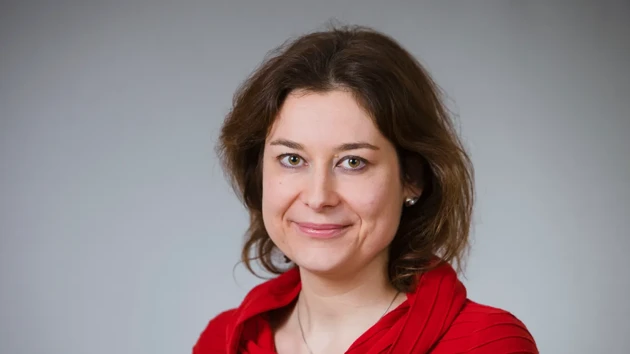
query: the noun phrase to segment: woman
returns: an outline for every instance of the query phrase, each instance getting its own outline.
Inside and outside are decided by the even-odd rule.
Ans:
[[[239,307],[222,313],[210,321],[194,347],[193,354],[228,353],[293,353],[538,353],[527,327],[508,312],[469,301],[457,273],[467,248],[473,201],[473,173],[469,158],[461,145],[434,83],[417,61],[391,38],[368,28],[350,27],[309,34],[284,45],[242,85],[222,129],[219,148],[225,168],[251,216],[241,260],[252,272],[251,261],[258,260],[266,270],[279,275],[252,289]]]

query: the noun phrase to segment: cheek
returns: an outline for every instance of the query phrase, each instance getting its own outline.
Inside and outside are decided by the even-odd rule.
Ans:
[[[263,221],[268,232],[272,238],[278,237],[282,231],[282,225],[284,216],[291,205],[294,198],[292,191],[296,189],[291,187],[291,181],[271,168],[263,171],[263,190],[262,207]]]
[[[388,186],[380,184],[381,185],[370,185],[358,190],[355,188],[349,192],[347,194],[346,200],[351,203],[353,208],[364,221],[381,219],[386,216],[390,216],[391,212],[397,210],[399,206],[399,202],[400,198],[395,188],[388,188]]]
[[[393,235],[399,223],[402,207],[402,188],[400,184],[391,181],[397,181],[395,176],[386,175],[381,178],[376,178],[368,179],[359,183],[356,182],[347,186],[344,198],[361,220],[362,228],[366,233],[387,236]]]

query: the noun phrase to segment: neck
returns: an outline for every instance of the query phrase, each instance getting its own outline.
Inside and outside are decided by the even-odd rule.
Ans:
[[[302,289],[298,302],[302,325],[307,332],[330,332],[345,328],[356,327],[355,324],[373,324],[383,315],[389,305],[393,308],[399,303],[404,296],[397,296],[397,301],[392,305],[392,301],[398,292],[390,283],[387,272],[387,252],[385,252],[371,263],[350,274],[325,275],[312,273],[304,269],[300,269]]]

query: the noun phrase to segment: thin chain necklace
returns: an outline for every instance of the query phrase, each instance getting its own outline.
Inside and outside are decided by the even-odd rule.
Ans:
[[[310,354],[313,354],[313,352],[309,346],[305,337],[305,335],[302,324],[300,318],[299,304],[297,304],[297,310],[296,308],[297,314],[297,319],[303,342]],[[382,315],[380,316],[379,320],[383,318],[388,312],[396,299],[400,293],[400,291],[398,291],[395,295],[393,299],[391,301],[389,305]]]

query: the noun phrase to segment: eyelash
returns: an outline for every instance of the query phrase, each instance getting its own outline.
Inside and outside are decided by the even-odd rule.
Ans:
[[[344,168],[344,170],[351,172],[357,172],[363,170],[367,166],[369,162],[365,159],[354,155],[349,155],[351,156],[346,156],[339,160],[338,165],[350,159],[355,159],[360,161],[361,167],[355,168]],[[286,168],[295,169],[302,167],[304,165],[293,166],[283,161],[286,157],[296,157],[300,159],[303,164],[306,161],[300,156],[296,154],[288,153],[286,154],[280,154],[277,158],[281,165]]]

